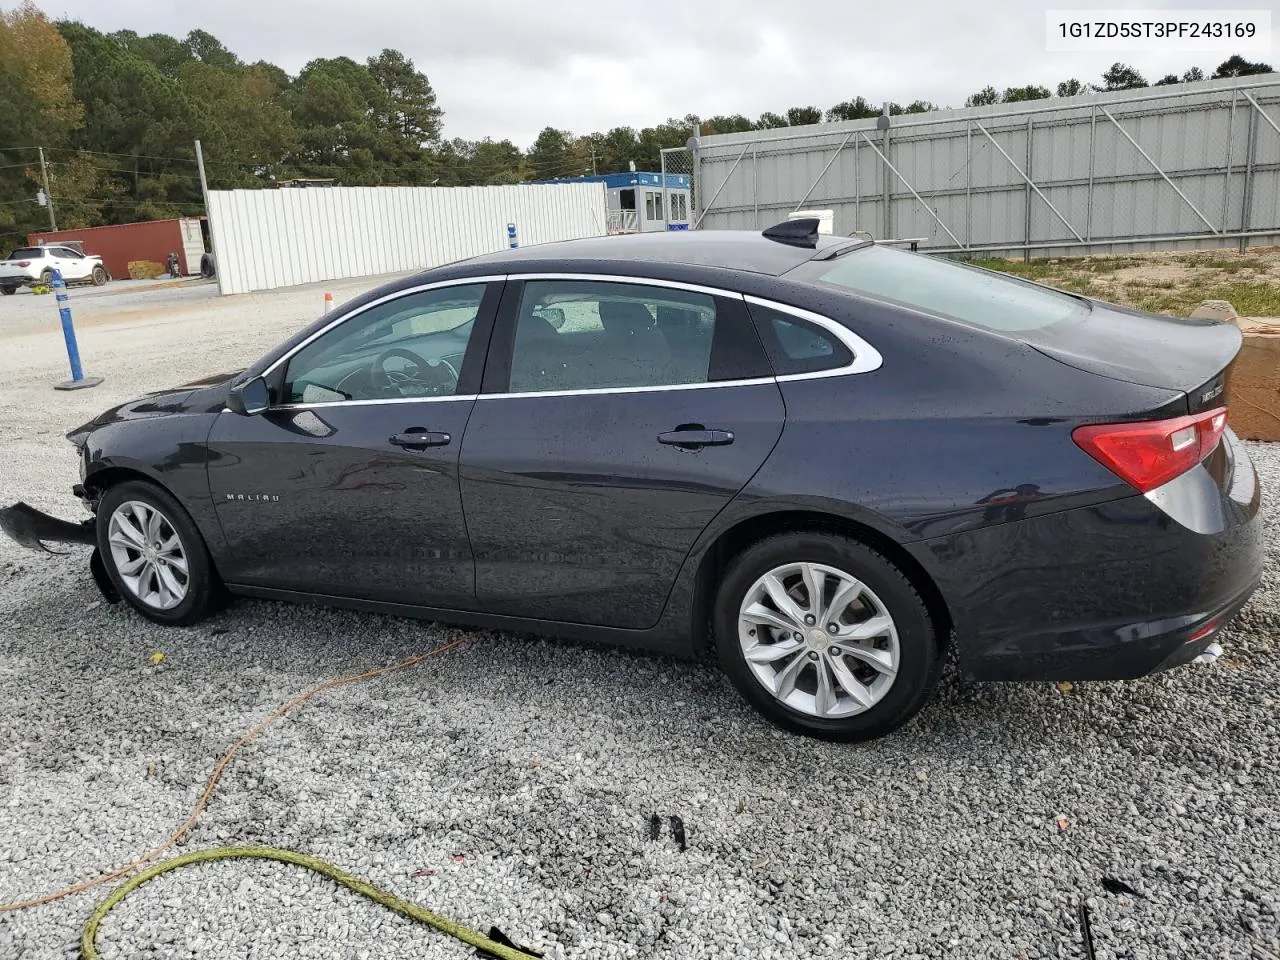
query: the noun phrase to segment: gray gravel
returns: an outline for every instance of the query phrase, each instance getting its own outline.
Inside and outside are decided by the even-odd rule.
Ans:
[[[946,676],[937,701],[898,735],[860,748],[817,743],[781,733],[755,717],[716,671],[667,660],[483,632],[462,648],[405,673],[323,695],[268,733],[237,761],[185,849],[241,841],[312,851],[397,893],[485,930],[491,923],[554,958],[819,957],[1083,957],[1074,905],[1087,897],[1099,958],[1246,957],[1258,945],[1280,955],[1280,724],[1277,720],[1276,547],[1271,548],[1264,586],[1224,639],[1226,660],[1132,683],[1085,683],[1064,694],[1052,684],[984,684]],[[247,601],[194,629],[164,630],[97,599],[81,550],[47,560],[0,543],[0,902],[45,892],[132,857],[165,836],[190,810],[215,757],[246,727],[314,681],[411,656],[455,635],[449,628],[399,619]],[[286,865],[237,863],[197,867],[158,880],[123,904],[103,926],[104,957],[462,958],[467,949]],[[185,308],[182,356],[163,346],[155,320],[107,322],[86,361],[110,372],[105,387],[67,397],[46,389],[62,372],[53,328],[0,342],[0,433],[0,495],[67,511],[74,457],[59,433],[119,398],[251,356],[307,315],[305,298],[256,296]],[[0,919],[0,959],[71,957],[81,925],[105,889]],[[690,849],[647,839],[652,811],[684,818]],[[1280,485],[1280,448],[1250,445],[1265,486]],[[1103,876],[1128,882],[1141,898],[1106,893]],[[1268,510],[1268,539],[1277,544],[1277,513]]]

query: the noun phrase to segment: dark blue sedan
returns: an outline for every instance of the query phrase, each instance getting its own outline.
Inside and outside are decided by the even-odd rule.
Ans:
[[[929,698],[951,645],[962,669],[981,679],[1120,679],[1143,675],[1201,657],[1256,586],[1260,572],[1258,483],[1247,454],[1226,425],[1224,374],[1242,339],[1231,324],[1150,316],[955,263],[817,231],[816,221],[792,221],[761,233],[704,232],[600,238],[512,250],[444,266],[372,291],[318,321],[244,371],[152,395],[110,411],[68,435],[82,454],[81,496],[96,518],[74,526],[16,504],[0,520],[15,539],[88,541],[100,585],[158,623],[192,624],[229,594],[308,601],[716,658],[744,695],[769,718],[795,731],[843,741],[877,737],[907,721]]]

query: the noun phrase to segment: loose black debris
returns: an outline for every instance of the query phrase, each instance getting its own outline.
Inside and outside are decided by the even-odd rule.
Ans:
[[[543,958],[544,954],[532,950],[525,946],[516,944],[495,926],[491,926],[487,935],[489,939],[497,943],[522,952],[533,958]],[[499,960],[495,955],[481,948],[477,948],[476,953],[477,958],[487,958],[487,960]]]
[[[1102,886],[1110,893],[1120,895],[1126,895],[1141,898],[1143,895],[1123,881],[1110,877],[1103,877],[1101,881]]]
[[[1085,960],[1096,960],[1087,904],[1083,899],[1078,902],[1078,916],[1082,934]]]
[[[687,851],[687,845],[685,829],[682,819],[676,815],[671,815],[669,819],[673,836],[682,852]]]
[[[661,828],[661,819],[657,813],[652,813],[650,820],[650,839],[654,841],[659,839]]]

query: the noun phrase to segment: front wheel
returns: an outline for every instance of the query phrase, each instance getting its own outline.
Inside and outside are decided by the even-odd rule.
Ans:
[[[146,481],[129,481],[107,489],[97,507],[97,542],[108,574],[119,594],[144,616],[158,624],[185,625],[204,619],[221,591],[205,543],[186,511],[167,491]]]
[[[95,266],[90,277],[94,286],[103,286],[109,279],[105,269],[101,266]]]
[[[942,647],[927,608],[911,581],[888,558],[854,539],[817,532],[777,535],[748,548],[730,563],[719,589],[714,614],[714,632],[719,661],[740,692],[765,717],[792,731],[824,739],[851,742],[883,736],[907,722],[929,700],[942,669]]]

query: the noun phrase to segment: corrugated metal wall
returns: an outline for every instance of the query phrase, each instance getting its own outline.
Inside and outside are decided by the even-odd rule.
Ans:
[[[231,294],[348,277],[374,276],[421,269],[508,247],[507,223],[516,223],[521,246],[605,234],[605,197],[602,183],[451,188],[369,187],[210,191],[209,206],[221,293]]]
[[[698,194],[703,228],[760,229],[785,218],[793,209],[833,209],[837,234],[864,230],[879,238],[927,238],[921,247],[945,252],[970,249],[1001,253],[1027,249],[1033,254],[1226,245],[1275,243],[1280,231],[1280,78],[1245,78],[893,117],[887,144],[874,119],[706,137],[699,150]]]

